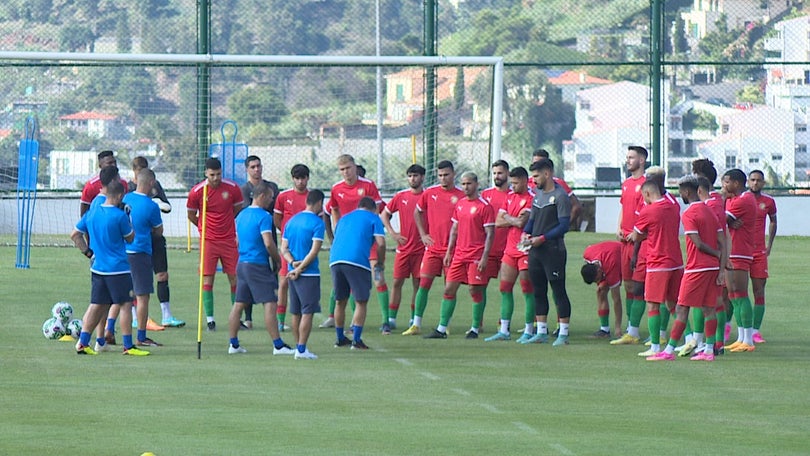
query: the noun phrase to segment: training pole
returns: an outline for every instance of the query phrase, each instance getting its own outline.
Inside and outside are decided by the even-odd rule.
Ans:
[[[201,360],[202,323],[203,303],[204,262],[205,239],[206,229],[207,207],[207,202],[208,184],[206,183],[203,188],[203,203],[199,221],[200,227],[200,251],[199,274],[199,288],[198,311],[197,351],[197,358]]]

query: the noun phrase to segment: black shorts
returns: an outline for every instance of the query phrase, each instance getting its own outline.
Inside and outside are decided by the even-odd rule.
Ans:
[[[152,236],[152,258],[153,270],[155,274],[169,271],[168,270],[167,251],[165,236],[161,235]]]
[[[278,301],[277,295],[278,283],[276,276],[271,270],[269,264],[258,264],[241,262],[237,264],[237,283],[235,301],[249,305],[255,303],[263,304]]]
[[[288,280],[289,292],[289,298],[288,309],[291,314],[296,315],[320,313],[321,309],[319,304],[320,300],[320,276],[300,276],[297,280]]]
[[[350,291],[357,302],[368,302],[372,283],[370,271],[355,265],[344,263],[338,263],[330,266],[333,282],[333,286],[336,300],[343,300],[349,297]]]
[[[93,272],[91,275],[91,292],[90,303],[103,305],[128,303],[132,301],[133,294],[132,287],[132,281],[130,273],[107,275],[98,274]]]
[[[127,253],[132,279],[132,287],[136,296],[141,295],[147,295],[154,292],[153,277],[153,270],[152,259],[150,255],[145,253]]]

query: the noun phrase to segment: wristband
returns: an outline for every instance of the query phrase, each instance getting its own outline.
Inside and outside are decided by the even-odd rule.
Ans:
[[[82,254],[88,258],[92,258],[94,254],[93,250],[89,248],[82,252]]]

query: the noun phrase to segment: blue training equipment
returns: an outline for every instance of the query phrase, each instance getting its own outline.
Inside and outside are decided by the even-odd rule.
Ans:
[[[37,179],[39,159],[39,143],[34,138],[37,128],[37,120],[33,117],[27,117],[25,125],[25,136],[19,143],[19,159],[17,193],[18,221],[18,233],[16,263],[16,268],[25,269],[30,268],[30,240],[37,194]]]
[[[245,161],[248,156],[248,146],[243,143],[237,143],[236,140],[238,129],[236,121],[228,120],[222,123],[221,130],[222,143],[212,143],[209,147],[209,157],[214,157],[219,158],[222,163],[223,178],[236,182],[240,186],[244,185],[247,181],[247,172],[245,166]],[[233,135],[230,141],[227,141],[225,129],[229,124],[233,129]]]

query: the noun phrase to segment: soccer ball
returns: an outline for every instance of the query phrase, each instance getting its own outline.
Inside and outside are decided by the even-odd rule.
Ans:
[[[42,331],[43,335],[46,339],[54,340],[58,339],[62,337],[66,334],[66,330],[60,319],[56,317],[51,317],[43,323],[42,327]]]
[[[66,326],[66,333],[76,339],[78,339],[82,330],[82,321],[78,319],[72,319]]]
[[[57,302],[52,308],[52,316],[58,318],[61,322],[63,326],[67,324],[71,319],[73,315],[73,308],[69,303],[65,302]]]

